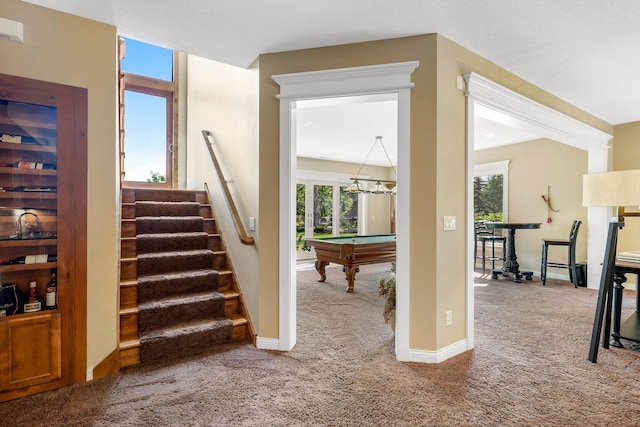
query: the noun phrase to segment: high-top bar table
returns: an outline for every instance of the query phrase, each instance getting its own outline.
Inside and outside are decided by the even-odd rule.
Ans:
[[[621,338],[640,343],[640,263],[617,261],[615,265],[613,293],[613,304],[614,308],[613,319],[613,332],[612,330],[610,345],[614,347],[624,347],[620,341]],[[626,281],[626,274],[636,274],[636,309],[625,322],[621,324],[621,316],[622,302],[624,287],[623,285]]]
[[[532,280],[533,271],[520,271],[516,253],[515,240],[515,233],[517,229],[539,229],[542,223],[511,223],[487,222],[485,224],[487,228],[494,229],[505,229],[509,230],[507,240],[507,249],[502,270],[492,270],[492,279],[498,279],[498,274],[505,275],[513,274],[514,282],[521,283],[523,275],[525,276],[526,280]]]

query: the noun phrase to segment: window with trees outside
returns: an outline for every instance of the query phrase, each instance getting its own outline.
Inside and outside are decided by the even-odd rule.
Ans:
[[[357,194],[353,194],[346,191],[347,185],[338,183],[322,183],[311,181],[297,182],[296,189],[296,235],[297,249],[302,250],[304,238],[320,238],[336,236],[348,236],[357,235],[358,231],[359,201]]]
[[[489,175],[487,176],[480,176],[474,177],[474,220],[501,222],[503,221],[503,175]]]
[[[473,182],[474,186],[474,221],[508,222],[508,173],[510,160],[490,163],[474,165],[474,178]]]

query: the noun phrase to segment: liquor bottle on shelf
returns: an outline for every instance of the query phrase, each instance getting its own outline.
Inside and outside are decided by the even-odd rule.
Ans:
[[[26,303],[24,305],[24,313],[28,313],[37,312],[42,310],[44,306],[44,300],[39,294],[37,290],[37,285],[35,280],[31,280],[29,286],[29,292]]]
[[[51,279],[47,285],[46,292],[46,310],[53,310],[57,309],[58,304],[57,283],[56,275],[56,271],[54,268]]]
[[[57,262],[57,254],[41,254],[39,255],[34,255],[20,256],[10,260],[8,264],[31,264],[51,262]]]

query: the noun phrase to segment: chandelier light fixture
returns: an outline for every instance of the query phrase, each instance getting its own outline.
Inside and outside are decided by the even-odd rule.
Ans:
[[[394,166],[382,141],[382,136],[376,136],[374,142],[355,176],[350,179],[354,182],[346,189],[347,192],[352,193],[388,194],[396,195],[397,191],[396,181],[394,180],[370,179],[360,178],[359,175],[376,145],[379,143],[387,158],[396,178],[397,180],[397,174]],[[365,186],[361,181],[369,182],[373,182],[375,183],[368,191]],[[393,184],[393,188],[390,189],[388,185],[384,184]]]

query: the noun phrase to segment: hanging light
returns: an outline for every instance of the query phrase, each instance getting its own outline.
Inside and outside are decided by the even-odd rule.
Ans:
[[[386,194],[390,192],[390,190],[384,185],[379,181],[377,181],[375,185],[369,190],[370,193],[375,194]]]
[[[360,183],[358,179],[355,179],[353,183],[349,186],[347,187],[346,191],[350,193],[358,193],[365,192],[367,191],[365,187],[362,183]]]
[[[354,178],[351,178],[354,182],[345,190],[350,193],[356,193],[367,192],[373,194],[397,194],[397,188],[396,181],[388,180],[370,179],[360,178],[359,175],[367,160],[378,142],[379,142],[383,150],[396,177],[397,177],[396,171],[384,145],[382,141],[382,136],[376,136],[374,142]],[[375,182],[375,185],[373,186],[367,191],[364,185],[359,181],[366,181]],[[385,185],[382,183],[389,183],[395,185],[391,190]]]

